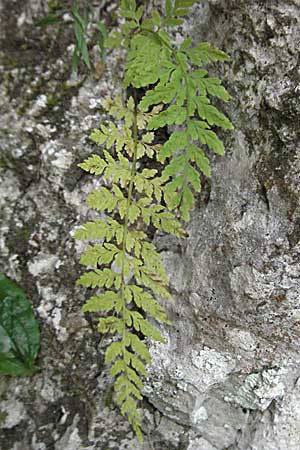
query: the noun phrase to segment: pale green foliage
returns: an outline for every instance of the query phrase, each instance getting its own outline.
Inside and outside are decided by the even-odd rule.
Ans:
[[[86,223],[74,234],[77,239],[98,241],[95,245],[87,247],[81,258],[81,263],[90,269],[77,280],[80,285],[98,290],[83,307],[84,311],[101,313],[98,326],[99,332],[115,335],[114,341],[106,348],[105,361],[111,365],[110,373],[115,379],[116,400],[122,413],[126,415],[140,442],[143,438],[140,430],[141,420],[136,403],[142,399],[143,382],[141,377],[146,375],[146,366],[151,360],[144,338],[165,342],[153,321],[169,324],[166,312],[158,300],[171,298],[168,288],[168,280],[159,254],[148,238],[149,227],[181,237],[186,235],[177,216],[185,221],[189,220],[189,212],[194,206],[194,192],[201,191],[201,174],[209,177],[211,173],[210,164],[204,152],[209,148],[221,156],[224,152],[224,145],[213,129],[220,127],[226,130],[233,128],[228,118],[210,103],[213,96],[226,102],[231,98],[217,77],[209,77],[202,64],[228,60],[228,55],[205,42],[195,45],[190,37],[186,38],[178,49],[173,46],[168,34],[162,27],[179,25],[197,0],[166,0],[164,18],[154,9],[146,19],[143,6],[137,8],[135,0],[122,0],[120,12],[123,19],[120,31],[112,33],[106,43],[111,47],[125,47],[128,51],[125,67],[123,86],[134,90],[151,85],[138,105],[131,96],[124,105],[120,97],[104,99],[103,105],[112,119],[91,134],[91,139],[102,147],[101,155],[93,154],[79,165],[83,170],[102,178],[101,186],[89,193],[86,204],[103,214],[101,218]],[[156,129],[171,125],[175,130],[163,145],[156,143]],[[155,168],[144,167],[145,159],[156,158]]]
[[[195,4],[195,0],[165,0],[165,18],[160,17],[157,11],[152,11],[152,17],[142,20],[136,10],[135,1],[123,1],[121,13],[127,20],[127,27],[123,27],[120,36],[129,48],[129,52],[125,69],[124,86],[131,85],[138,88],[150,85],[156,85],[148,90],[139,105],[143,112],[154,106],[166,105],[165,109],[149,121],[148,130],[154,130],[169,125],[181,126],[181,130],[172,134],[159,152],[157,159],[162,162],[169,161],[162,175],[164,181],[169,180],[166,187],[164,200],[170,210],[179,209],[182,220],[189,221],[189,212],[195,205],[194,192],[201,191],[201,182],[200,173],[210,177],[210,164],[204,152],[208,148],[221,155],[224,153],[224,145],[212,127],[218,127],[228,130],[234,129],[229,119],[211,104],[211,97],[215,97],[226,102],[231,98],[217,77],[209,77],[207,71],[201,67],[205,64],[215,62],[223,62],[229,59],[228,55],[207,42],[202,42],[195,45],[190,37],[186,38],[178,49],[173,46],[167,33],[161,29],[163,25],[174,26],[183,23],[181,17],[189,14],[189,8]],[[132,29],[136,30],[130,40]]]
[[[180,50],[174,49],[170,53],[169,63],[160,68],[160,80],[153,89],[147,91],[140,104],[141,109],[145,111],[151,106],[163,103],[168,107],[149,121],[148,130],[154,130],[167,125],[181,125],[181,131],[175,131],[163,146],[158,156],[158,160],[163,162],[169,157],[169,163],[163,171],[163,178],[170,179],[166,187],[165,201],[170,209],[179,208],[183,220],[189,221],[189,212],[194,206],[194,196],[193,191],[199,192],[201,188],[200,171],[206,176],[210,176],[210,167],[209,162],[204,153],[205,147],[209,148],[218,154],[224,154],[224,145],[217,135],[211,128],[216,126],[226,129],[234,129],[228,118],[212,105],[209,97],[216,97],[226,102],[231,98],[217,77],[208,77],[206,70],[197,68],[204,63],[227,60],[228,58],[226,54],[207,43],[201,43],[191,48],[191,40],[187,39],[182,45]],[[168,44],[162,39],[161,46],[169,48]],[[204,147],[200,147],[201,143]]]
[[[137,168],[137,160],[146,153],[150,157],[157,153],[157,146],[152,143],[155,134],[147,132],[147,124],[160,113],[160,108],[156,108],[148,113],[137,111],[131,97],[124,106],[119,98],[114,101],[108,98],[103,102],[111,116],[119,121],[117,126],[111,120],[107,126],[101,125],[100,130],[94,130],[91,136],[93,141],[103,146],[103,156],[94,154],[78,165],[84,170],[94,175],[101,176],[106,185],[91,191],[87,198],[87,204],[93,209],[112,215],[88,222],[75,232],[75,238],[82,240],[99,240],[103,243],[87,247],[80,260],[82,264],[93,270],[89,270],[79,278],[78,284],[91,288],[100,288],[98,292],[89,299],[83,307],[83,312],[100,312],[99,332],[117,334],[117,340],[107,347],[105,359],[107,363],[111,363],[111,375],[116,377],[115,384],[116,398],[122,413],[126,414],[138,437],[141,441],[140,420],[136,402],[142,398],[141,391],[143,387],[141,375],[146,376],[145,365],[151,362],[150,356],[142,337],[164,342],[159,330],[149,321],[153,319],[163,323],[169,323],[165,311],[156,298],[172,299],[167,289],[168,281],[160,256],[153,244],[149,242],[145,232],[150,224],[159,230],[180,236],[184,233],[179,222],[175,218],[160,202],[163,196],[164,180],[157,175],[157,169]],[[136,140],[138,128],[140,131],[140,139]]]

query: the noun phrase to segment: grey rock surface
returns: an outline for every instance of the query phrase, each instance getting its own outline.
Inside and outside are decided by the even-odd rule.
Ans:
[[[235,125],[235,131],[223,135],[227,151],[223,158],[210,155],[213,175],[211,180],[206,180],[188,228],[189,237],[184,241],[175,241],[160,235],[154,237],[169,272],[174,303],[166,305],[174,326],[162,330],[168,345],[149,343],[153,363],[146,381],[143,430],[145,438],[142,450],[300,450],[300,149],[299,140],[300,94],[299,46],[300,42],[300,5],[298,0],[203,0],[183,28],[197,39],[209,41],[230,53],[232,62],[211,68],[211,72],[221,77],[234,100],[222,107]],[[106,69],[99,80],[88,77],[72,77],[70,71],[73,37],[70,25],[41,31],[32,24],[48,11],[47,0],[0,0],[0,219],[0,271],[16,280],[32,300],[41,329],[41,350],[38,363],[44,369],[32,378],[17,379],[0,377],[0,450],[137,450],[138,445],[128,425],[114,406],[110,379],[103,363],[105,341],[97,334],[94,319],[83,315],[80,310],[86,294],[74,284],[81,270],[78,262],[82,247],[71,238],[76,227],[92,216],[83,201],[95,182],[76,166],[79,161],[96,149],[88,138],[90,131],[101,122],[100,98],[119,90],[123,54],[109,55]]]

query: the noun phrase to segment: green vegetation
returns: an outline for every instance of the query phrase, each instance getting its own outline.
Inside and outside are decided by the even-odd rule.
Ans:
[[[39,350],[39,331],[38,324],[33,314],[32,307],[22,290],[13,282],[8,279],[4,275],[0,274],[0,373],[10,375],[31,375],[39,370],[34,364],[36,358]]]
[[[165,342],[159,330],[160,324],[170,324],[161,300],[172,300],[168,288],[168,280],[159,254],[151,241],[153,229],[180,237],[186,236],[182,222],[187,222],[195,203],[194,196],[201,188],[201,173],[209,177],[211,171],[209,161],[205,154],[208,148],[219,154],[224,154],[224,147],[214,128],[233,129],[232,124],[211,102],[212,96],[227,102],[230,97],[218,78],[209,76],[203,66],[208,63],[229,60],[228,55],[205,42],[194,45],[191,38],[187,37],[178,49],[173,43],[165,27],[179,26],[197,0],[166,0],[164,14],[153,9],[148,17],[144,17],[144,7],[136,5],[135,0],[122,0],[119,12],[123,20],[119,31],[113,31],[105,43],[112,48],[126,48],[127,54],[124,75],[124,97],[129,94],[124,102],[120,97],[104,99],[103,106],[112,119],[91,134],[91,139],[101,147],[101,153],[92,155],[78,166],[102,180],[102,186],[92,191],[87,198],[87,205],[101,213],[100,218],[86,223],[76,232],[75,239],[99,241],[88,247],[81,258],[81,263],[89,268],[80,278],[78,284],[90,288],[97,288],[97,292],[83,305],[83,311],[100,314],[98,329],[100,333],[110,334],[113,338],[106,350],[105,359],[115,380],[114,387],[121,413],[127,416],[140,442],[142,441],[141,424],[138,402],[142,399],[143,379],[147,374],[146,365],[152,363],[146,344],[148,339]],[[158,142],[156,131],[169,125],[176,127],[165,142]]]
[[[89,71],[92,69],[88,48],[88,31],[89,27],[94,28],[93,38],[98,44],[102,60],[105,64],[106,56],[106,52],[104,44],[105,40],[107,37],[107,31],[105,25],[102,21],[95,18],[95,11],[92,2],[83,2],[87,4],[80,6],[80,2],[73,0],[71,7],[65,6],[65,8],[61,2],[49,2],[49,14],[38,21],[34,24],[39,27],[43,27],[57,25],[63,23],[63,15],[66,13],[70,13],[73,20],[73,24],[75,40],[75,46],[72,59],[72,71],[76,73],[81,60]]]

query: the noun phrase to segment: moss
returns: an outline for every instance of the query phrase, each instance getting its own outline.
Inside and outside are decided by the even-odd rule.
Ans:
[[[113,399],[114,389],[112,384],[111,386],[109,386],[104,395],[104,402],[105,406],[110,408],[113,404]]]
[[[62,2],[58,1],[48,1],[48,5],[50,13],[51,12],[56,12],[57,10],[62,8],[63,7]]]
[[[25,226],[21,228],[17,227],[9,233],[7,240],[7,245],[12,253],[16,252],[20,254],[25,254],[27,251],[28,241],[32,232],[33,228],[33,225],[29,226]]]
[[[26,95],[25,96],[22,103],[21,104],[16,113],[20,116],[24,115],[24,114],[29,107],[32,102],[43,92],[46,81],[42,78],[40,78],[38,82],[31,88],[31,92]]]
[[[4,411],[1,411],[0,409],[0,424],[4,422],[6,419],[8,414]]]
[[[59,100],[56,95],[52,95],[47,97],[47,105],[49,108],[53,108],[53,107],[57,106],[57,105],[59,102]]]
[[[2,55],[1,53],[2,63],[5,69],[13,69],[17,68],[19,63],[18,59],[17,59],[10,55],[3,53]]]
[[[0,159],[0,171],[6,169],[8,166],[7,162],[5,158],[1,156]]]
[[[84,81],[84,79],[73,85],[71,85],[65,82],[63,82],[59,85],[56,87],[56,91],[47,96],[47,105],[49,109],[54,109],[52,108],[59,106],[63,106],[65,109],[66,101],[70,100],[77,92],[82,85]]]

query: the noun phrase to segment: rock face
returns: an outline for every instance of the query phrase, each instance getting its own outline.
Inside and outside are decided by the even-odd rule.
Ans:
[[[235,133],[223,135],[228,154],[223,158],[211,156],[213,175],[211,181],[206,181],[188,228],[189,236],[184,242],[155,236],[168,270],[175,302],[168,307],[174,326],[163,331],[168,345],[150,345],[153,361],[145,389],[143,450],[299,450],[300,442],[300,212],[299,81],[300,8],[298,0],[204,0],[195,10],[184,30],[199,40],[208,40],[226,51],[233,57],[229,64],[211,69],[223,79],[233,99],[225,108],[235,127]],[[71,78],[72,27],[68,25],[42,30],[33,26],[33,21],[46,14],[47,0],[0,0],[0,65],[1,112],[0,149],[0,253],[0,271],[16,280],[32,300],[41,329],[41,350],[38,363],[44,370],[33,378],[16,379],[5,377],[0,378],[0,449],[5,450],[134,450],[139,447],[128,426],[113,405],[110,381],[102,361],[105,344],[96,333],[94,318],[84,317],[80,310],[85,294],[74,285],[80,270],[78,263],[81,247],[71,238],[74,228],[91,216],[83,201],[95,181],[77,169],[77,163],[94,150],[87,136],[101,121],[100,99],[119,88],[119,68],[123,62],[123,55],[109,56],[106,70],[99,81],[89,78]]]

